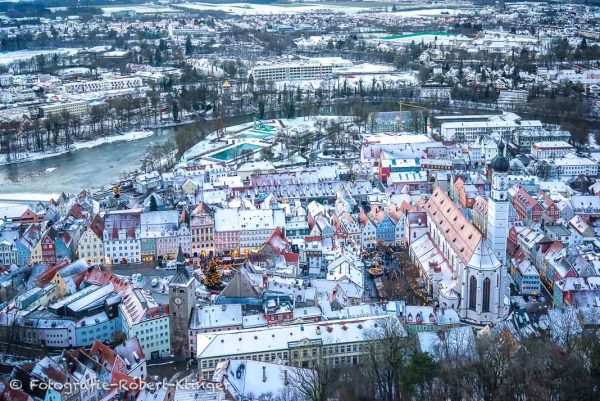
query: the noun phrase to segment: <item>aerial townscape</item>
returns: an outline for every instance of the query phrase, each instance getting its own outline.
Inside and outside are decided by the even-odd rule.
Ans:
[[[600,0],[540,1],[480,0],[247,0],[0,0],[0,401],[600,401]]]

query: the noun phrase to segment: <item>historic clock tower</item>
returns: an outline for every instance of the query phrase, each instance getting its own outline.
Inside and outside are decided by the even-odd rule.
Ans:
[[[177,268],[176,273],[169,284],[169,315],[171,351],[176,358],[188,358],[193,356],[189,355],[189,343],[188,332],[189,322],[192,310],[195,304],[195,279],[188,271],[185,266],[185,257],[180,246],[177,258]]]

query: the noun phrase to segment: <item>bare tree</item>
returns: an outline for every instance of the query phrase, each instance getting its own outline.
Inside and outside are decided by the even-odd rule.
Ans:
[[[368,347],[367,361],[364,368],[365,376],[368,377],[375,387],[374,399],[386,401],[393,401],[402,399],[401,389],[404,370],[410,350],[407,334],[404,328],[396,318],[380,319],[375,328],[365,333],[365,337],[370,343]]]
[[[302,361],[302,364],[308,367],[303,368],[297,368],[288,370],[289,380],[289,385],[300,395],[306,399],[312,401],[326,401],[331,394],[336,390],[337,374],[333,369],[325,364],[320,351],[318,355],[313,357],[307,361]]]

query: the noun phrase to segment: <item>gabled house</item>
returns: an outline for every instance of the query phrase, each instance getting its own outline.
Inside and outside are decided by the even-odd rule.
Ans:
[[[518,189],[512,198],[512,203],[518,215],[520,220],[527,221],[540,222],[544,208],[539,204],[537,200],[527,193],[523,188],[519,187]]]
[[[55,228],[51,227],[43,233],[39,242],[35,246],[32,252],[31,258],[33,262],[49,264],[53,264],[57,262],[56,243],[56,239],[58,234]]]
[[[78,257],[85,260],[90,264],[104,264],[104,258],[103,243],[102,239],[104,227],[104,219],[99,214],[95,215],[90,224],[86,227],[77,245],[77,253]]]
[[[73,239],[69,233],[65,231],[62,231],[56,236],[55,241],[55,247],[56,259],[59,260],[68,259],[72,259],[73,255]]]
[[[200,202],[194,209],[191,214],[190,228],[191,232],[191,253],[193,257],[204,256],[211,256],[214,252],[214,230],[215,222],[213,217],[214,213],[213,209],[203,202]]]
[[[404,199],[399,206],[395,203],[391,203],[388,207],[388,213],[390,217],[395,224],[395,238],[394,242],[397,244],[405,244],[406,222],[406,217],[408,212],[417,210]]]
[[[364,286],[364,265],[357,256],[347,250],[346,252],[338,257],[327,266],[327,279],[334,281],[344,281],[353,283],[359,286]]]
[[[384,209],[380,206],[374,206],[368,214],[369,219],[375,226],[375,231],[376,233],[375,238],[376,244],[394,244],[396,237],[396,223]]]
[[[39,225],[35,224],[31,224],[26,227],[21,236],[16,242],[16,246],[18,254],[18,265],[22,266],[23,265],[28,264],[31,260],[33,251],[40,239],[42,234]]]
[[[544,210],[543,215],[549,220],[553,222],[557,221],[560,217],[560,210],[551,198],[546,193],[542,191],[538,191],[538,196],[540,200],[540,203]]]
[[[580,245],[586,242],[595,240],[595,232],[581,215],[575,215],[571,220],[570,218],[568,225],[570,230],[572,234],[570,238],[570,245]]]
[[[376,225],[362,209],[359,216],[359,220],[361,228],[361,246],[368,249],[373,247],[376,245],[377,237],[377,229]]]

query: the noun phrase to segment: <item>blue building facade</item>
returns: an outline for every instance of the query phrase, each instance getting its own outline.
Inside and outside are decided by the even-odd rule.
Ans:
[[[394,222],[387,213],[386,216],[377,224],[376,229],[376,241],[381,243],[390,244],[395,243],[396,235],[396,226]]]

